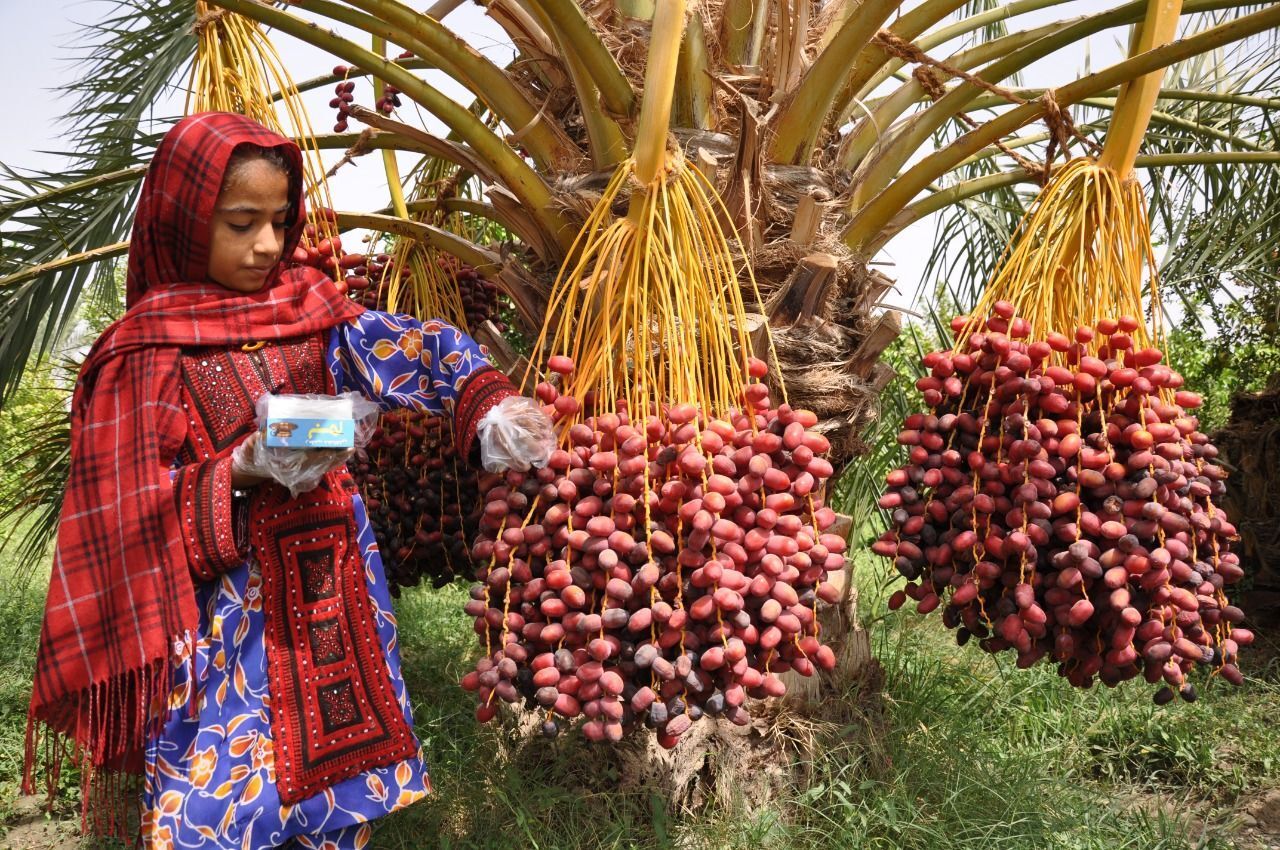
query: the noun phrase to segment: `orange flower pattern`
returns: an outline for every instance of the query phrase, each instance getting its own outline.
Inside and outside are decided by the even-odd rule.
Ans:
[[[145,848],[229,848],[265,850],[294,840],[310,850],[357,850],[368,845],[371,832],[368,822],[424,798],[431,790],[423,753],[403,762],[359,774],[294,805],[283,806],[276,790],[260,568],[252,555],[244,564],[197,588],[202,622],[198,641],[175,643],[171,659],[173,682],[167,719],[147,750],[142,839]],[[410,317],[369,311],[331,332],[327,363],[340,391],[356,389],[386,408],[410,408],[442,413],[452,408],[457,389],[474,369],[488,365],[484,350],[462,332],[440,321],[422,323]],[[353,503],[366,583],[375,608],[382,652],[400,705],[412,725],[412,717],[402,678],[395,619],[382,565],[362,500],[355,494]]]
[[[360,391],[388,408],[407,408],[432,412],[451,411],[459,388],[475,369],[489,365],[486,349],[457,328],[438,320],[423,322],[406,315],[369,311],[336,329],[329,348],[329,361],[337,386]]]

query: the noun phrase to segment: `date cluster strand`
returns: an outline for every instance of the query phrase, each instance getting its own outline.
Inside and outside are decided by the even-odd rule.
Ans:
[[[491,486],[496,476],[479,472],[459,457],[450,420],[421,411],[401,410],[384,413],[365,450],[365,456],[349,464],[365,504],[392,594],[398,596],[401,588],[416,586],[425,580],[437,589],[458,578],[472,579],[474,571],[469,544],[478,530],[481,513],[481,488]]]

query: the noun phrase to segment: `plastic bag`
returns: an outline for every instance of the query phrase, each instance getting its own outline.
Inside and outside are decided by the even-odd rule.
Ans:
[[[257,438],[244,441],[233,450],[233,465],[236,470],[248,474],[272,479],[288,488],[293,497],[315,488],[327,472],[344,464],[354,453],[356,448],[364,448],[376,428],[380,407],[357,392],[348,392],[334,396],[313,394],[281,395],[263,394],[256,402],[257,423],[259,428]],[[268,404],[273,397],[293,400],[304,403],[322,403],[329,401],[349,399],[355,424],[355,449],[328,449],[273,447],[265,445],[262,429],[266,426]]]
[[[477,431],[481,445],[481,463],[488,472],[501,472],[509,469],[522,471],[545,466],[556,446],[556,442],[551,420],[533,399],[521,396],[508,396],[486,414],[478,424]]]

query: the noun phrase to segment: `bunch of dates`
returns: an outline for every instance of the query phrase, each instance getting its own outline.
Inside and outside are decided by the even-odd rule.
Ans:
[[[461,684],[478,696],[477,718],[492,719],[500,700],[544,711],[543,733],[553,738],[565,724],[582,717],[582,733],[591,741],[616,741],[641,725],[656,729],[659,743],[669,748],[702,716],[723,717],[741,726],[750,722],[747,699],[783,695],[782,671],[806,675],[835,666],[835,654],[821,639],[814,606],[840,598],[828,575],[844,568],[845,540],[826,531],[837,518],[818,496],[832,472],[826,438],[809,430],[817,421],[811,412],[771,404],[765,384],[752,382],[743,388],[743,406],[723,418],[709,417],[692,404],[673,404],[651,414],[631,416],[621,401],[602,413],[544,381],[535,391],[545,410],[559,420],[564,438],[545,469],[509,474],[487,494],[473,555],[480,567],[466,609],[487,652]],[[569,375],[574,366],[566,357],[551,357],[550,370]],[[766,365],[754,359],[747,364],[752,378],[764,377]]]
[[[506,325],[498,318],[499,310],[499,291],[496,284],[480,275],[475,268],[451,256],[441,254],[439,261],[442,270],[450,280],[454,281],[458,289],[468,328],[473,330],[489,320],[493,321],[500,332],[506,330]]]
[[[289,261],[294,265],[315,268],[337,283],[346,292],[369,307],[375,306],[368,293],[371,288],[376,292],[382,280],[391,269],[392,261],[388,253],[370,254],[346,251],[336,226],[337,216],[332,209],[321,208],[316,212],[320,227],[315,223],[305,225],[302,236]]]
[[[448,419],[419,411],[399,410],[384,413],[365,450],[365,456],[351,464],[351,470],[362,495],[392,593],[398,596],[400,588],[419,585],[424,579],[439,588],[459,577],[471,578],[474,570],[469,545],[477,531],[481,514],[481,474],[459,457]]]
[[[959,338],[954,350],[929,353],[922,362],[930,373],[916,383],[931,410],[908,416],[898,441],[909,449],[909,464],[890,472],[880,505],[890,514],[890,526],[872,549],[892,562],[908,583],[889,600],[891,609],[913,599],[922,614],[938,609],[962,646],[975,636],[985,652],[1013,651],[1021,668],[1046,660],[1074,686],[1088,688],[1098,679],[1108,686],[1139,677],[1158,687],[1156,703],[1197,696],[1190,678],[1198,666],[1235,684],[1243,682],[1236,654],[1254,639],[1223,590],[1243,577],[1238,556],[1229,550],[1237,531],[1216,502],[1225,491],[1225,471],[1216,462],[1217,452],[1189,412],[1201,403],[1156,349],[1133,343],[1139,320],[1125,316],[1032,341],[1029,326],[1007,302],[996,302],[994,314],[976,326],[962,315],[951,323]]]

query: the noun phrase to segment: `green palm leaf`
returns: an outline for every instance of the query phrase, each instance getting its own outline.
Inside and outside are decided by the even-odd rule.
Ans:
[[[85,27],[77,80],[62,90],[73,101],[65,116],[71,149],[58,152],[68,160],[68,167],[55,173],[20,171],[11,165],[0,165],[0,222],[5,250],[0,253],[0,277],[7,277],[31,267],[122,241],[129,229],[141,171],[165,122],[154,117],[154,111],[177,91],[174,84],[194,54],[193,5],[184,3],[155,3],[148,0],[119,0],[106,18]],[[112,293],[112,262],[94,262],[44,274],[0,289],[0,402],[12,395],[30,361],[46,355],[69,329],[73,315],[87,293],[101,301]]]
[[[57,530],[70,462],[70,422],[65,390],[53,393],[58,399],[44,406],[28,419],[22,430],[10,436],[20,449],[8,458],[6,476],[0,489],[0,526],[11,529],[0,543],[0,551],[7,552],[15,567],[14,576],[27,573],[42,561]]]

